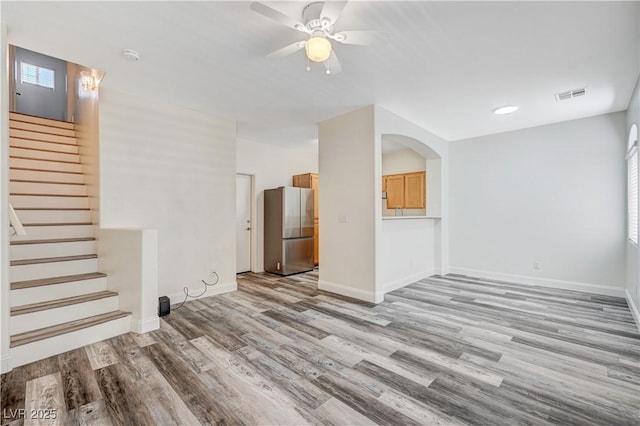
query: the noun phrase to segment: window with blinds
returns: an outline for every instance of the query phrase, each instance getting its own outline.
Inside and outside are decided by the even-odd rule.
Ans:
[[[639,172],[638,155],[638,130],[636,125],[634,124],[631,129],[629,137],[629,147],[627,155],[628,175],[628,237],[634,244],[638,245],[638,212],[639,208],[638,199]]]
[[[23,62],[20,62],[20,68],[21,82],[35,85],[51,89],[55,89],[55,74],[54,70]]]

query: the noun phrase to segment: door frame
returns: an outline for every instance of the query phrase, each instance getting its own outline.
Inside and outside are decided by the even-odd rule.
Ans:
[[[236,172],[236,185],[237,183],[237,176],[248,176],[250,181],[250,204],[249,206],[251,226],[250,235],[250,245],[249,249],[250,259],[250,271],[255,273],[256,269],[256,255],[255,250],[257,242],[256,241],[256,230],[257,226],[256,219],[256,211],[255,188],[255,174]],[[236,237],[236,244],[237,242],[237,235]],[[237,210],[236,215],[237,217]]]

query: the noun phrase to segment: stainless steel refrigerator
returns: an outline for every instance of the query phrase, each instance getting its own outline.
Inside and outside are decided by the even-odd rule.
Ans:
[[[264,267],[265,271],[282,275],[288,275],[312,270],[314,266],[313,258],[314,242],[314,207],[313,190],[295,187],[281,187],[264,191]]]

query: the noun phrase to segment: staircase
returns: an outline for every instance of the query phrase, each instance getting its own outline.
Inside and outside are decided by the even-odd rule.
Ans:
[[[88,195],[81,166],[74,124],[14,113],[10,113],[10,200],[27,233],[24,237],[12,236],[10,243],[10,315],[11,349],[14,367],[128,332],[130,328],[130,314],[119,310],[118,294],[107,289],[107,276],[99,272],[96,251],[95,227],[91,220]]]

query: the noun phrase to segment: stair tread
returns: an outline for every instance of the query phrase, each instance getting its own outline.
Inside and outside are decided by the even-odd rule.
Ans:
[[[45,184],[66,185],[85,185],[85,183],[77,182],[61,182],[42,180],[19,179],[10,179],[10,182],[23,183],[30,183]]]
[[[65,323],[26,332],[11,336],[10,347],[14,347],[53,337],[86,328],[130,315],[130,312],[120,311],[111,312]]]
[[[75,164],[79,165],[82,164],[78,161],[73,161],[59,160],[51,159],[39,158],[20,156],[14,155],[10,155],[9,158],[12,159],[18,159],[34,161],[40,161],[57,163],[70,164]]]
[[[93,223],[91,222],[47,222],[45,223],[23,223],[23,226],[27,227],[40,226],[84,226],[93,225]]]
[[[81,260],[96,259],[98,255],[94,254],[90,254],[86,255],[64,256],[57,257],[41,258],[33,259],[15,260],[10,262],[10,266],[18,266],[35,264],[48,263],[60,262]]]
[[[119,294],[113,291],[104,290],[97,292],[63,298],[25,305],[17,306],[11,308],[11,316],[15,316],[52,309],[101,299],[116,296]]]
[[[19,127],[15,127],[10,124],[14,123],[10,123],[9,130],[18,130],[24,132],[33,133],[37,135],[44,134],[54,136],[66,137],[71,138],[76,138],[76,136],[65,135],[51,131],[48,132],[46,131],[30,129],[26,129]],[[28,123],[34,125],[39,125],[44,127],[48,127],[54,129],[68,130],[74,132],[76,131],[69,129],[64,129],[59,127],[49,126],[44,124],[32,123]]]
[[[74,174],[83,174],[82,172],[66,171],[55,170],[41,169],[25,167],[20,167],[10,166],[10,170],[32,171],[37,172],[57,173]]]
[[[70,125],[75,128],[75,124],[72,122],[64,120],[54,119],[46,117],[42,117],[30,114],[22,113],[23,112],[10,111],[10,120],[22,121],[14,117],[20,117],[24,119],[33,118],[47,121],[52,122],[55,124],[59,123],[63,124]],[[31,121],[25,121],[29,123],[34,123]],[[56,127],[52,125],[51,127]]]
[[[76,143],[62,142],[58,141],[42,140],[35,139],[19,136],[12,135],[14,136],[10,136],[10,140],[15,139],[25,140],[30,141],[44,143],[58,144],[61,145],[73,146],[77,147],[79,145]]]
[[[32,193],[11,193],[8,195],[17,196],[34,196],[38,197],[42,196],[55,197],[72,197],[87,198],[88,196],[89,195],[73,194],[54,194],[50,193],[46,194]]]
[[[76,238],[59,238],[49,239],[27,240],[20,240],[10,241],[10,245],[23,245],[38,244],[59,243],[78,242],[91,241],[95,241],[95,237],[80,237]]]
[[[89,211],[90,209],[91,208],[70,207],[72,208],[56,207],[14,207],[14,210],[19,211],[17,210],[26,211]]]
[[[11,290],[18,290],[28,288],[50,285],[61,284],[65,283],[102,278],[107,276],[106,274],[98,272],[91,272],[93,273],[78,274],[54,277],[31,280],[12,282],[10,285]]]

